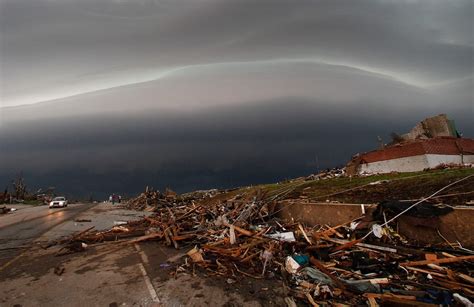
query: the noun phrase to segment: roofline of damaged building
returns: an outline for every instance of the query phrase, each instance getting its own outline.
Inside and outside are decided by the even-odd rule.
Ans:
[[[436,137],[437,138],[412,140],[390,145],[380,149],[364,153],[354,157],[353,160],[358,160],[362,163],[369,163],[394,159],[428,154],[451,155],[467,155],[474,154],[474,139],[450,137],[446,136]]]

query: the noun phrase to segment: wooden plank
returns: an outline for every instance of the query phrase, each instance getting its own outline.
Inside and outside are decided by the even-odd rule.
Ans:
[[[368,300],[369,306],[372,307],[377,307],[379,306],[376,301],[374,297],[369,297]]]
[[[310,293],[306,292],[305,295],[309,302],[313,307],[319,307],[319,305],[315,302]]]
[[[223,224],[228,227],[233,226],[235,231],[236,231],[246,236],[252,237],[253,235],[254,237],[254,233],[245,229],[239,227],[235,225],[232,225],[228,223]]]
[[[351,281],[351,283],[355,284],[360,283],[370,282],[372,284],[389,284],[389,282],[388,278],[374,278],[372,279],[364,279]]]
[[[453,283],[448,281],[438,280],[433,280],[434,283],[448,289],[455,291],[463,291],[470,294],[474,292],[472,290],[468,288],[464,288],[459,284]]]
[[[361,239],[357,239],[359,240],[354,240],[346,243],[342,245],[338,246],[331,250],[331,254],[332,253],[342,250],[348,249],[360,242],[363,240]]]
[[[436,254],[432,254],[429,253],[425,254],[425,259],[428,260],[434,260],[438,259]]]
[[[312,245],[312,243],[308,237],[305,231],[304,230],[303,226],[300,224],[298,224],[298,228],[299,228],[308,244]]]
[[[440,279],[437,277],[435,277],[433,281],[436,282],[443,283],[443,286],[454,289],[467,289],[474,290],[474,286],[472,285],[466,284],[448,280]]]
[[[128,243],[133,244],[131,243],[135,243],[152,239],[157,238],[162,238],[163,236],[163,234],[161,233],[153,233],[148,235],[142,236],[140,237],[127,242]]]
[[[456,262],[474,260],[474,255],[469,255],[471,256],[463,256],[451,258],[444,258],[432,260],[415,261],[409,262],[400,263],[401,266],[415,266],[431,264],[453,263]]]
[[[395,249],[387,247],[375,245],[363,243],[357,243],[356,246],[363,247],[371,249],[373,249],[387,252],[396,253],[397,253],[397,249]]]
[[[195,234],[183,234],[181,235],[173,236],[172,239],[173,241],[177,241],[186,240],[192,238],[196,236]]]
[[[380,299],[395,298],[402,299],[400,300],[416,301],[416,296],[399,295],[391,293],[385,293],[381,294],[373,293],[364,293],[363,296],[367,298],[373,297],[374,298]]]
[[[457,277],[463,280],[472,284],[474,284],[474,278],[471,277],[467,275],[460,273],[459,274],[458,272]]]
[[[339,239],[331,238],[324,238],[324,240],[334,243],[338,244],[347,245],[354,245],[353,241],[354,242],[356,246],[361,247],[387,252],[396,253],[398,253],[398,250],[393,248],[382,246],[370,244],[363,243],[362,244],[360,240],[352,241],[343,240]]]
[[[328,236],[334,234],[337,229],[343,226],[350,224],[352,222],[346,222],[348,223],[341,224],[323,231],[317,231],[313,232],[313,238],[317,240],[318,240],[322,237]]]
[[[449,277],[444,274],[439,273],[430,271],[417,268],[407,266],[405,267],[408,271],[409,270],[422,273],[429,274],[433,276],[437,276],[446,278]]]

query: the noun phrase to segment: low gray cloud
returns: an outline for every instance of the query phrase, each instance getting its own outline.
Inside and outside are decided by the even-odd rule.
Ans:
[[[272,181],[309,174],[320,169],[344,164],[354,153],[372,150],[378,146],[377,136],[382,136],[387,143],[391,132],[405,132],[421,118],[447,111],[456,120],[459,130],[469,136],[473,135],[474,129],[470,114],[465,112],[466,107],[455,110],[447,104],[435,104],[431,107],[415,104],[407,114],[406,109],[397,110],[398,97],[392,96],[378,101],[358,100],[351,103],[289,97],[265,101],[249,101],[236,105],[226,105],[187,112],[148,112],[128,113],[124,112],[106,115],[106,110],[94,116],[90,115],[42,118],[43,116],[20,123],[13,121],[0,134],[0,141],[3,145],[0,153],[2,181],[6,182],[21,170],[36,185],[50,184],[75,195],[87,195],[91,193],[97,196],[114,191],[135,193],[148,184],[160,188],[170,186],[180,191],[213,187],[228,187]],[[12,108],[6,114],[14,117],[19,108]],[[118,96],[107,90],[99,98],[107,99],[107,95]],[[53,105],[42,107],[46,111],[55,111]],[[424,95],[418,94],[411,97],[421,100]],[[27,106],[23,112],[35,108],[39,106]],[[123,96],[126,89],[122,89],[119,96]],[[366,87],[357,89],[366,92]]]
[[[170,186],[182,191],[198,188],[225,187],[271,181],[312,173],[318,169],[345,163],[355,153],[376,148],[378,135],[387,141],[391,132],[405,132],[425,117],[445,113],[455,120],[464,135],[473,137],[473,6],[473,1],[363,1],[203,0],[194,1],[178,0],[3,0],[0,5],[0,99],[0,186],[22,171],[34,186],[54,185],[74,195],[138,192],[147,184],[159,187]]]
[[[35,102],[158,78],[162,72],[192,65],[200,65],[281,59],[312,59],[323,63],[340,64],[382,73],[415,85],[425,85],[459,79],[472,75],[473,36],[472,23],[473,1],[356,1],[295,1],[267,0],[259,1],[235,0],[213,1],[156,0],[126,1],[101,0],[97,1],[3,0],[0,11],[1,51],[3,102],[9,105]]]

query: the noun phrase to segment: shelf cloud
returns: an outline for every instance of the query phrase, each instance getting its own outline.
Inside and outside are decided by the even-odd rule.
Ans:
[[[22,170],[38,186],[47,182],[76,195],[103,190],[136,192],[144,185],[171,186],[181,190],[239,185],[278,180],[313,172],[318,168],[343,164],[353,153],[374,149],[378,135],[386,138],[391,131],[404,132],[424,117],[444,113],[456,120],[459,129],[467,136],[473,136],[473,26],[473,1],[364,1],[200,0],[196,1],[174,0],[4,0],[0,5],[0,76],[1,80],[0,137],[0,185]]]

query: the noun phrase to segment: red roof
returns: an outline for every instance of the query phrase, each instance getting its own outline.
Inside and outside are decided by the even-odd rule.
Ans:
[[[387,147],[384,149],[373,151],[360,155],[361,162],[369,163],[374,162],[394,159],[427,154],[438,154],[447,155],[474,154],[474,140],[465,138],[443,137],[429,139],[412,141],[410,142],[397,144]]]

